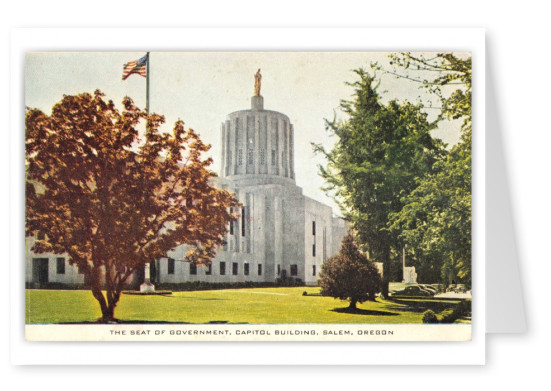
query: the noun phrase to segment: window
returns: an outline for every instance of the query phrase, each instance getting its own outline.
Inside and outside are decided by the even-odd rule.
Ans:
[[[197,267],[196,263],[192,262],[190,264],[190,275],[196,275],[197,273]]]
[[[61,257],[58,257],[57,260],[57,265],[56,269],[57,274],[65,274],[65,258]]]
[[[294,265],[290,265],[290,272],[291,276],[297,276],[298,274],[298,268],[296,264]]]
[[[277,159],[276,150],[274,149],[272,149],[271,154],[271,165],[274,166],[276,165],[276,157]]]
[[[175,270],[175,260],[171,258],[168,258],[168,269],[167,273],[170,274],[174,274]]]
[[[77,270],[78,274],[84,274],[83,268],[81,268],[78,264],[77,266]]]
[[[232,275],[238,275],[238,264],[237,262],[233,262],[232,265]]]
[[[209,265],[208,263],[207,269],[205,274],[207,275],[211,275],[212,273],[212,263],[210,263]]]
[[[316,254],[316,247],[315,242],[312,247],[312,254],[315,258]]]
[[[254,162],[254,160],[253,149],[248,149],[247,162],[248,165],[252,165]]]
[[[263,165],[265,164],[265,151],[266,150],[262,149],[260,151],[260,164]]]
[[[244,275],[249,275],[249,263],[244,263]]]
[[[230,222],[230,235],[234,235],[234,222],[232,222],[234,221]]]
[[[227,156],[228,164],[227,162],[228,166],[231,166],[232,162],[232,157],[231,150],[228,150],[228,158]]]
[[[225,275],[226,270],[226,266],[225,262],[220,262],[220,275]]]
[[[246,207],[242,208],[242,212],[241,216],[242,218],[241,231],[242,237],[245,237],[246,233]]]
[[[243,153],[242,149],[239,149],[238,152],[238,165],[240,165],[240,167],[243,163]]]
[[[258,275],[261,276],[262,274],[262,264],[258,264]]]
[[[312,268],[312,275],[315,276],[316,276],[316,265],[313,265]]]
[[[312,235],[314,235],[315,237],[316,233],[316,222],[314,221],[312,221]]]
[[[277,275],[281,275],[281,266],[279,263],[277,266]]]

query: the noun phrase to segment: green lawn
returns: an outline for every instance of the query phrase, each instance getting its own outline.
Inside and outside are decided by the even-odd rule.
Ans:
[[[167,296],[144,296],[123,294],[114,314],[123,322],[153,322],[198,323],[223,322],[232,323],[409,323],[421,323],[422,315],[426,309],[431,309],[437,313],[453,306],[453,302],[417,300],[388,300],[377,299],[377,302],[367,302],[358,305],[359,311],[355,313],[346,313],[347,302],[317,295],[320,289],[316,287],[299,287],[295,288],[270,288],[236,289],[184,292],[176,292]],[[26,323],[77,323],[94,322],[102,315],[99,306],[90,291],[26,290]],[[309,292],[309,296],[302,296],[303,291]]]

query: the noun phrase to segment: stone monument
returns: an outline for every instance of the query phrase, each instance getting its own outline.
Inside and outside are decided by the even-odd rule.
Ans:
[[[403,252],[403,278],[402,282],[405,283],[417,283],[417,274],[414,266],[408,267],[405,266],[406,257],[405,254],[405,247],[404,245]]]
[[[410,267],[405,267],[403,273],[403,283],[417,283],[417,274],[414,266]]]
[[[145,282],[140,285],[140,291],[143,292],[154,292],[155,290],[155,285],[151,283],[150,278],[150,264],[149,262],[145,264],[144,271],[144,281]]]

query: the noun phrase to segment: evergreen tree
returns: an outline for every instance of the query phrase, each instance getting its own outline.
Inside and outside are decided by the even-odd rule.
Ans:
[[[435,164],[432,172],[418,179],[418,187],[409,194],[402,197],[404,207],[390,216],[390,229],[406,242],[411,253],[417,260],[422,270],[430,271],[434,282],[438,278],[444,283],[461,282],[471,286],[471,235],[472,213],[471,186],[472,182],[471,163],[472,152],[471,57],[460,58],[450,53],[440,53],[430,58],[409,53],[403,53],[391,56],[393,63],[407,73],[388,72],[418,83],[440,100],[442,107],[439,120],[454,119],[462,119],[461,136],[460,141],[439,161]],[[434,77],[420,79],[414,75],[417,71],[426,74],[430,70]],[[446,93],[443,91],[451,88],[451,92]]]
[[[391,272],[390,265],[392,251],[400,251],[403,244],[397,233],[388,230],[389,215],[401,210],[403,206],[402,197],[410,193],[417,185],[416,178],[423,176],[431,170],[433,163],[443,155],[443,144],[431,137],[430,132],[435,126],[427,120],[427,115],[421,111],[421,106],[406,102],[400,103],[395,100],[383,104],[377,91],[377,82],[373,76],[361,68],[355,71],[360,80],[348,84],[355,88],[352,101],[341,101],[341,108],[348,119],[343,120],[326,121],[327,129],[338,137],[334,147],[329,152],[319,145],[314,145],[314,149],[324,155],[328,162],[326,167],[320,166],[320,173],[327,183],[326,190],[333,195],[340,206],[345,218],[350,221],[357,235],[360,244],[366,246],[370,259],[383,262],[384,268],[382,294],[387,298]]]
[[[349,309],[353,310],[356,309],[356,304],[369,300],[374,301],[377,293],[380,292],[382,282],[377,268],[369,261],[365,255],[360,252],[354,241],[352,234],[348,233],[344,238],[342,242],[340,252],[327,260],[323,265],[319,277],[318,283],[321,288],[321,295],[330,296],[338,299],[350,301]]]

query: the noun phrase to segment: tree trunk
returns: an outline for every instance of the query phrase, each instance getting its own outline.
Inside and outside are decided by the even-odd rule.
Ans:
[[[355,299],[350,299],[350,303],[348,309],[351,310],[355,310],[357,309],[356,304],[357,304],[357,300]]]
[[[102,306],[102,317],[99,321],[101,322],[99,323],[104,323],[117,322],[117,320],[114,316],[114,312],[115,306],[111,305],[110,305],[103,308]]]
[[[118,322],[118,319],[114,317],[114,314],[116,306],[120,297],[120,292],[116,291],[117,292],[107,292],[108,300],[103,302],[104,304],[100,301],[100,305],[102,313],[102,319],[101,317],[98,322],[103,323]]]
[[[94,297],[98,302],[101,308],[102,316],[97,322],[104,323],[116,322],[118,321],[114,316],[114,311],[120,297],[120,289],[114,289],[112,282],[109,280],[109,276],[106,275],[106,294],[107,298],[103,295],[99,268],[93,267],[89,272],[90,276],[91,290]]]
[[[387,299],[389,296],[389,285],[391,277],[391,272],[390,253],[390,249],[389,249],[385,251],[383,262],[383,274],[381,294],[383,298]]]

